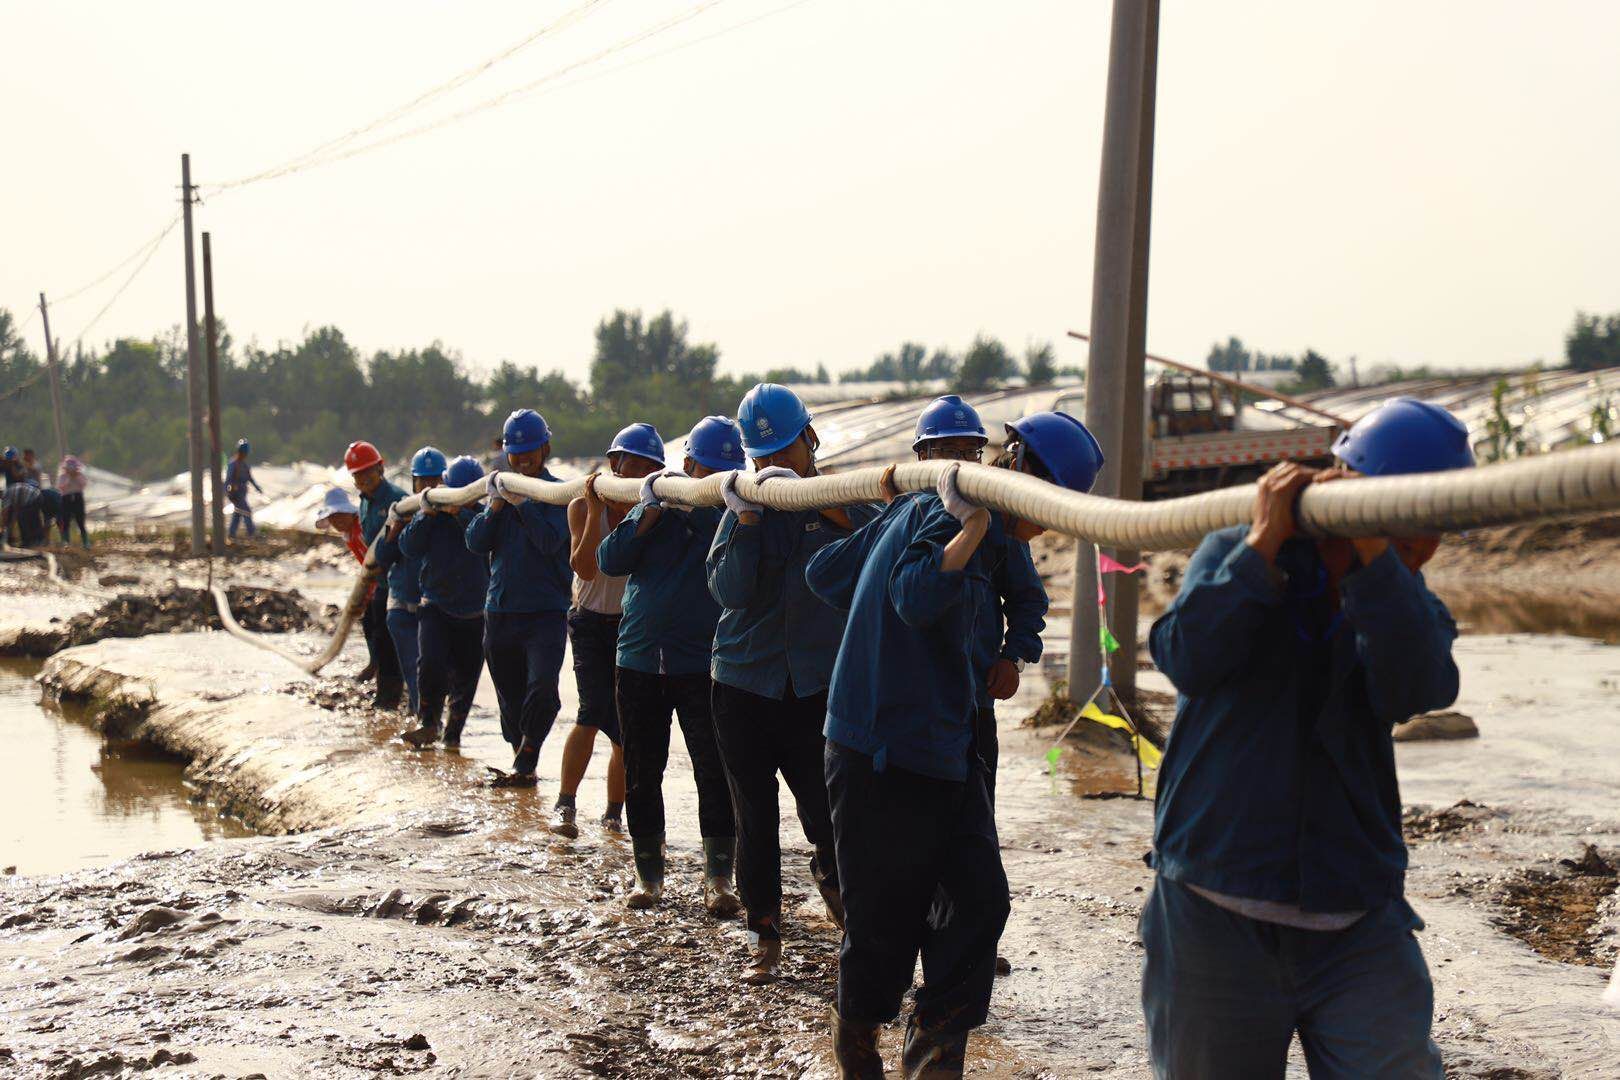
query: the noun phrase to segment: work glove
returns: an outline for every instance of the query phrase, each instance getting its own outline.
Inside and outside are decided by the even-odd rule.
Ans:
[[[773,478],[784,477],[799,479],[799,475],[790,468],[782,466],[772,466],[757,472],[754,477],[756,483],[762,483]]]
[[[764,506],[749,501],[736,492],[736,486],[740,472],[728,471],[723,476],[721,487],[722,496],[727,509],[739,516],[746,513],[763,514]]]
[[[958,489],[957,478],[960,467],[959,463],[953,463],[941,476],[937,484],[937,490],[945,509],[949,513],[965,526],[973,517],[986,511],[964,497]]]
[[[653,507],[664,507],[664,503],[654,492],[653,487],[656,480],[665,477],[676,476],[685,477],[685,473],[679,470],[668,469],[649,475],[645,478],[641,489],[639,502],[642,506]]]
[[[527,501],[527,497],[508,488],[506,478],[508,474],[496,471],[492,476],[491,485],[496,496],[511,505],[517,506]]]

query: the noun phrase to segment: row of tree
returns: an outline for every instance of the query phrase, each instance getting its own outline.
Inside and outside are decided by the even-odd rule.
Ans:
[[[1031,386],[1052,382],[1061,375],[1080,377],[1079,369],[1061,369],[1057,366],[1055,348],[1051,342],[1035,342],[1026,346],[1022,364],[995,338],[980,334],[960,356],[944,348],[930,349],[916,342],[905,342],[896,351],[882,353],[867,368],[858,368],[840,375],[839,382],[898,382],[908,386],[940,382],[962,392],[978,392],[1018,379]]]
[[[221,326],[222,431],[229,444],[243,436],[253,441],[255,460],[336,462],[352,439],[369,438],[394,460],[429,442],[451,451],[487,448],[512,408],[539,408],[552,425],[558,455],[599,455],[628,418],[648,421],[673,438],[706,414],[733,414],[743,393],[756,382],[830,383],[825,366],[812,373],[786,368],[729,378],[718,373],[719,348],[690,340],[687,323],[667,311],[648,319],[638,312],[618,310],[597,325],[588,385],[579,385],[561,373],[504,362],[480,380],[454,351],[437,342],[420,349],[379,350],[366,359],[335,326],[315,329],[297,343],[240,346]],[[143,480],[180,473],[187,465],[186,337],[178,327],[153,340],[119,339],[101,351],[81,349],[63,360],[63,392],[72,452],[101,467]],[[960,391],[981,391],[1021,376],[1031,382],[1050,382],[1057,374],[1052,345],[1031,346],[1022,367],[996,339],[980,336],[960,357],[909,343],[877,360],[878,378],[908,382],[942,379]],[[22,341],[11,313],[0,312],[0,442],[48,450],[54,444],[48,382],[42,378],[42,360]]]
[[[1224,344],[1213,345],[1206,359],[1206,365],[1210,371],[1236,374],[1248,372],[1293,372],[1295,377],[1289,381],[1290,388],[1301,391],[1318,390],[1333,387],[1336,383],[1332,365],[1324,356],[1309,348],[1299,357],[1282,354],[1269,355],[1258,351],[1251,352],[1238,337],[1233,336]]]

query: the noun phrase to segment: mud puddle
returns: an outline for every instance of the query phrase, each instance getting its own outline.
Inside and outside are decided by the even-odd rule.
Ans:
[[[1611,937],[1607,941],[1602,933],[1605,913],[1615,911],[1617,889],[1620,885],[1620,869],[1615,852],[1603,852],[1588,844],[1580,857],[1562,859],[1552,868],[1525,868],[1512,873],[1492,890],[1492,899],[1505,911],[1498,924],[1508,933],[1530,945],[1538,954],[1563,963],[1609,968],[1615,960],[1616,948]]]
[[[252,835],[242,824],[223,817],[185,783],[183,762],[137,744],[110,744],[77,717],[76,710],[41,701],[41,691],[32,679],[39,665],[18,661],[0,661],[0,727],[8,746],[5,784],[0,786],[0,866],[20,875],[65,873],[154,849],[190,847],[216,839]]]

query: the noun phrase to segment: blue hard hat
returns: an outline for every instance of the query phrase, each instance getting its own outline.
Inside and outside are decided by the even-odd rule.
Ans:
[[[695,426],[687,437],[686,452],[694,461],[712,470],[721,471],[737,470],[743,468],[746,462],[742,444],[742,433],[737,423],[727,416],[707,416]]]
[[[475,482],[484,476],[484,469],[478,460],[471,456],[463,455],[449,461],[444,473],[444,485],[451,488],[464,487]]]
[[[760,383],[748,391],[739,405],[737,421],[741,429],[744,451],[749,458],[763,457],[775,453],[792,444],[811,421],[812,416],[797,395],[785,386],[773,383]]]
[[[0,456],[6,461],[17,460],[19,455],[17,449],[13,446],[6,446]]]
[[[432,446],[427,446],[418,450],[411,459],[410,475],[414,477],[440,477],[446,472],[446,458],[443,452]]]
[[[1089,492],[1105,462],[1102,449],[1093,435],[1079,420],[1064,412],[1038,412],[1005,425],[1010,439],[1014,436],[1036,457],[1055,483],[1071,490],[1083,493]]]
[[[1333,454],[1344,464],[1365,475],[1380,476],[1430,472],[1471,467],[1475,463],[1466,426],[1444,407],[1410,397],[1398,397],[1359,419],[1349,430],[1341,433],[1333,444]]]
[[[618,432],[609,447],[608,454],[619,452],[628,453],[654,461],[661,465],[665,463],[665,447],[661,437],[653,425],[641,422],[629,425]]]
[[[503,449],[509,453],[527,453],[538,449],[550,442],[551,434],[543,416],[531,409],[519,409],[511,413],[503,426]]]
[[[917,449],[922,443],[938,439],[961,437],[976,437],[983,442],[988,441],[986,431],[977,411],[959,396],[954,394],[939,397],[925,408],[918,418],[912,449]]]
[[[251,446],[249,442],[246,438],[241,438],[236,445],[236,451],[239,453],[251,453]]]

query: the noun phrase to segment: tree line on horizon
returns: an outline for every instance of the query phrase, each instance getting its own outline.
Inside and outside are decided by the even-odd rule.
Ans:
[[[652,317],[621,309],[597,323],[587,383],[576,383],[561,372],[504,361],[480,378],[456,351],[437,341],[425,347],[362,353],[333,325],[310,330],[296,343],[240,345],[220,322],[221,434],[228,454],[239,437],[251,440],[255,462],[338,461],[350,440],[368,439],[394,461],[429,443],[452,453],[487,450],[513,408],[536,407],[548,418],[559,457],[600,456],[620,427],[633,420],[652,422],[667,438],[679,438],[705,414],[733,415],[743,393],[756,382],[831,383],[825,364],[808,373],[787,367],[734,377],[718,373],[720,350],[715,344],[691,342],[687,323],[667,310]],[[62,390],[71,452],[99,467],[143,481],[174,475],[188,468],[187,342],[181,326],[149,339],[119,338],[101,350],[77,348],[62,360]],[[964,392],[983,391],[1020,377],[1030,383],[1051,382],[1058,374],[1052,345],[1030,345],[1022,365],[1000,341],[981,334],[960,356],[908,342],[858,374],[909,385],[936,382]],[[47,461],[54,443],[49,382],[40,376],[44,361],[23,342],[11,312],[0,310],[0,443],[35,447]]]

